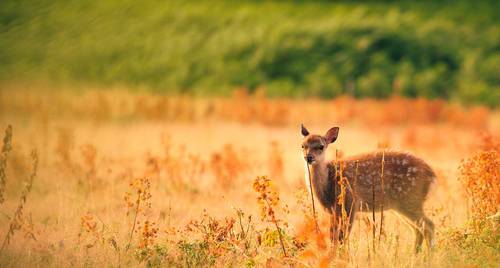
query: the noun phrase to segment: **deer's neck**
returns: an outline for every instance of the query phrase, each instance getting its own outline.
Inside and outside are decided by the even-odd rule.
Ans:
[[[335,176],[332,171],[332,167],[330,163],[325,162],[323,163],[316,163],[311,166],[311,178],[314,191],[317,198],[325,209],[330,210],[332,206],[335,199],[334,184],[333,185],[334,180],[333,176]]]

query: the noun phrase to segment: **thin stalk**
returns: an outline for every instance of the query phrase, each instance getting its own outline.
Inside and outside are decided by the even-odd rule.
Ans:
[[[360,161],[356,160],[355,165],[355,174],[354,181],[353,186],[354,184],[353,193],[355,197],[357,194],[355,190],[357,189],[357,182],[358,172],[359,162]]]
[[[338,234],[339,228],[338,230],[337,215],[337,184],[336,180],[337,176],[338,169],[337,171],[338,155],[338,150],[336,150],[336,157],[334,166],[334,170],[335,172],[332,179],[333,179],[334,193],[334,200],[332,208],[332,216],[331,227],[330,227],[333,233],[333,237],[332,235],[333,241],[333,246],[334,250],[339,237]]]
[[[341,207],[341,224],[342,240],[345,240],[346,234],[348,227],[348,221],[347,217],[346,204],[345,205],[346,199],[346,180],[343,176],[343,171],[344,167],[342,163],[339,164],[340,174],[339,184],[340,188],[340,194],[338,198],[339,204]]]
[[[276,221],[274,221],[274,223],[277,229],[279,236],[281,246],[283,251],[284,257],[287,257],[287,255],[283,240],[282,233],[281,235],[281,230]]]
[[[127,252],[130,247],[134,231],[135,231],[136,224],[137,220],[137,216],[138,216],[141,197],[141,194],[139,194],[136,203],[137,204],[136,206],[134,218],[133,224],[129,237],[129,239],[126,250],[127,250]]]
[[[308,174],[309,184],[311,196],[312,207],[313,219],[315,224],[316,232],[319,233],[319,226],[317,221],[317,217],[315,207],[314,192],[313,194],[311,175],[309,165],[310,164],[306,163]]]
[[[381,217],[380,221],[379,238],[379,243],[380,245],[381,238],[383,233],[384,233],[383,229],[384,211],[384,199],[385,195],[384,184],[384,171],[385,157],[385,153],[383,150],[382,154],[381,173],[381,179],[380,177],[381,183]]]
[[[372,248],[375,253],[375,243],[376,231],[376,227],[375,222],[376,224],[375,211],[375,180],[374,176],[370,176],[372,177],[372,227],[373,225],[372,232]]]
[[[280,243],[283,251],[284,257],[287,257],[286,249],[285,248],[282,235],[281,230],[279,226],[273,212],[272,217],[272,219],[271,219],[275,226],[278,232]],[[266,198],[265,200],[266,202],[268,207],[272,207],[271,206]]]

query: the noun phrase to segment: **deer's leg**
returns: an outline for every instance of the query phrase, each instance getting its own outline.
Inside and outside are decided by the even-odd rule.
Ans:
[[[415,242],[414,247],[416,253],[420,252],[422,243],[423,243],[424,235],[428,227],[426,225],[426,218],[423,213],[421,208],[417,208],[405,206],[406,207],[400,207],[395,209],[409,220],[409,224],[414,231],[415,235]],[[429,220],[429,223],[430,221],[433,227],[433,223]]]
[[[338,217],[334,214],[336,213],[332,213],[331,215],[330,213],[330,224],[329,233],[331,242],[333,243],[338,240],[338,237],[336,236],[338,233],[336,229],[336,228],[338,225]]]
[[[428,248],[431,249],[433,248],[434,244],[433,238],[434,234],[434,230],[435,228],[434,224],[429,218],[424,215],[423,217],[424,225],[424,234],[427,244]]]
[[[424,237],[423,232],[423,222],[422,220],[418,220],[413,222],[416,226],[412,227],[414,228],[415,238],[416,236],[415,241],[414,247],[415,249],[415,253],[417,253],[421,251],[421,249]]]
[[[348,235],[352,226],[352,219],[349,220],[349,224],[343,221],[342,217],[337,215],[331,214],[330,217],[330,238],[333,244],[334,243],[339,242],[341,245],[346,237],[347,239],[347,233]]]

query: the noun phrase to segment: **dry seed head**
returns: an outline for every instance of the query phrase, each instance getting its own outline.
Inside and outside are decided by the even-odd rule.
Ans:
[[[97,224],[97,223],[94,216],[92,214],[88,213],[81,217],[81,225],[83,229],[87,232],[93,232],[96,230]]]
[[[3,139],[3,144],[1,153],[0,158],[0,203],[1,205],[4,201],[4,196],[6,184],[6,175],[7,157],[12,148],[12,129],[11,125],[8,125],[5,131],[5,135]]]
[[[254,181],[253,187],[255,191],[259,194],[257,198],[259,206],[261,210],[261,216],[262,220],[272,220],[275,214],[274,207],[278,205],[279,197],[277,193],[271,183],[271,180],[266,176],[258,176]]]
[[[131,208],[135,207],[139,208],[140,203],[144,204],[144,207],[149,208],[152,206],[151,201],[152,196],[150,190],[151,186],[148,178],[137,178],[129,183],[129,191],[125,192],[124,199],[127,210],[127,214],[129,214]]]
[[[139,244],[139,248],[149,248],[153,245],[158,234],[158,227],[156,227],[156,223],[155,222],[151,222],[148,220],[146,220],[143,225],[141,229],[141,236]]]
[[[20,200],[17,208],[14,214],[11,219],[10,225],[1,247],[0,252],[4,251],[3,250],[9,243],[16,230],[18,230],[21,228],[24,221],[23,216],[23,211],[25,204],[27,200],[27,197],[31,190],[33,183],[35,177],[36,177],[38,166],[38,156],[36,150],[33,150],[31,154],[32,160],[32,172],[28,180],[25,184],[24,188],[21,194]]]

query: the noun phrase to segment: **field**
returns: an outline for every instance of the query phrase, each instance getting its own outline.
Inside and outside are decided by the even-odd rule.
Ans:
[[[500,267],[500,49],[500,6],[496,0],[414,1],[337,0],[333,1],[226,1],[131,1],[2,0],[0,10],[0,267],[433,267]],[[376,209],[358,214],[344,243],[329,238],[330,217],[310,192],[302,146],[301,123],[313,133],[324,135],[330,127],[340,126],[339,138],[326,152],[331,162],[364,152],[398,150],[410,152],[426,161],[437,175],[423,210],[436,226],[435,245],[414,253],[414,232],[395,212]],[[340,176],[337,204],[342,207],[349,198],[346,176]],[[395,178],[394,161],[386,168],[382,159],[379,172]],[[344,213],[335,226],[345,228],[348,216]],[[372,195],[385,192],[372,181]],[[361,168],[374,180],[377,169]],[[405,178],[415,183],[408,168]],[[407,195],[401,202],[412,203]]]
[[[9,85],[0,90],[0,125],[2,131],[12,125],[12,136],[6,135],[0,160],[1,193],[5,200],[1,205],[0,226],[0,267],[123,266],[275,266],[410,267],[498,266],[500,262],[498,218],[488,219],[499,209],[498,157],[500,125],[500,111],[478,106],[465,107],[443,101],[392,97],[387,100],[358,100],[345,96],[330,100],[308,99],[268,99],[262,91],[251,95],[244,89],[236,90],[230,98],[170,97],[143,92],[132,93],[121,89],[52,90]],[[427,161],[439,176],[424,209],[437,226],[435,249],[413,254],[413,232],[391,212],[384,213],[383,235],[379,238],[380,214],[376,212],[376,222],[371,221],[371,214],[359,215],[348,243],[332,248],[327,237],[327,214],[318,208],[321,235],[310,229],[311,203],[304,181],[304,163],[301,153],[300,123],[305,123],[312,132],[323,134],[331,126],[340,126],[340,137],[328,153],[333,160],[338,149],[339,157],[385,148],[409,150]],[[265,205],[256,201],[259,194],[253,187],[257,176],[267,176],[271,181],[268,197],[279,194],[279,200]],[[261,219],[261,209],[273,209],[275,219]],[[280,233],[283,237],[286,257],[279,241]],[[372,235],[373,227],[378,231],[374,241]]]

